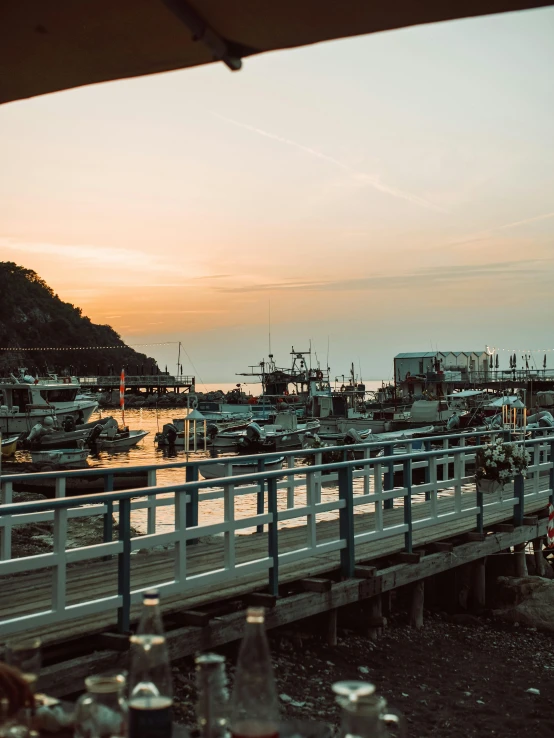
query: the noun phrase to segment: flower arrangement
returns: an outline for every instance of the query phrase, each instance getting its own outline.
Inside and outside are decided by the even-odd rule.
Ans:
[[[511,481],[518,474],[525,476],[530,459],[530,454],[526,451],[525,446],[512,443],[505,443],[499,438],[476,451],[476,472],[475,476],[477,484],[481,480],[488,480],[503,485]]]

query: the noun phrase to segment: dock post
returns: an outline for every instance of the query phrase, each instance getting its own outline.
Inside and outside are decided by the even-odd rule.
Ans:
[[[370,621],[367,633],[369,639],[373,641],[377,640],[382,635],[384,620],[382,614],[382,594],[377,594],[369,600],[369,619]]]
[[[272,561],[272,565],[269,569],[269,593],[274,596],[278,596],[278,572],[279,568],[278,535],[277,491],[277,478],[272,478],[267,480],[268,499],[268,511],[271,515],[272,519],[268,526],[268,556]]]
[[[483,493],[477,485],[476,492],[476,503],[480,511],[477,514],[476,521],[477,533],[484,533],[484,525],[483,521],[484,517],[484,506]]]
[[[480,611],[484,610],[486,605],[486,557],[476,560],[473,565],[473,606],[475,610]]]
[[[424,610],[424,578],[415,582],[413,586],[412,595],[410,614],[410,626],[419,629],[423,627],[424,622],[423,618]]]
[[[384,476],[384,491],[388,491],[394,489],[394,460],[388,462]],[[394,452],[393,445],[389,444],[384,446],[383,452],[385,457],[391,456],[392,458]],[[383,506],[384,509],[393,509],[394,501],[391,497],[390,499],[384,500]]]
[[[340,539],[346,541],[346,547],[340,550],[341,568],[341,573],[344,578],[351,578],[354,574],[355,565],[354,542],[353,498],[353,484],[352,467],[339,468],[338,479],[339,499],[345,501],[345,505],[339,510],[339,527]]]
[[[327,645],[334,647],[337,646],[337,630],[338,608],[333,608],[327,612]]]
[[[187,528],[198,526],[198,504],[199,496],[198,489],[189,490],[190,503],[187,507],[186,524]],[[191,464],[186,466],[186,482],[194,482],[199,480],[199,470],[197,464]],[[197,543],[197,539],[192,539],[189,543]]]
[[[260,488],[257,494],[257,515],[263,515],[264,511],[265,480],[261,479],[258,483]],[[258,462],[258,472],[263,472],[265,469],[265,459],[261,458]],[[256,533],[263,533],[264,528],[263,524],[256,527]]]
[[[103,519],[103,540],[105,543],[112,542],[113,536],[113,502],[109,500],[106,504],[106,512]],[[104,492],[113,492],[114,488],[114,474],[108,474],[104,480]]]
[[[412,485],[412,463],[411,459],[404,460],[403,469],[403,482],[406,489],[406,493],[404,497],[404,523],[408,526],[408,530],[405,533],[405,549],[408,553],[412,553],[412,530],[413,526],[412,519],[411,493]]]
[[[122,599],[122,603],[118,610],[118,631],[121,633],[127,633],[130,629],[130,618],[131,596],[130,588],[131,584],[131,531],[130,522],[131,500],[128,498],[119,500],[119,539],[123,544],[123,551],[118,554],[118,594]]]
[[[528,571],[527,566],[525,548],[526,550],[526,542],[514,545],[515,571],[517,577],[524,577],[528,576]]]
[[[542,551],[542,538],[536,538],[532,541],[536,570],[536,574],[541,577],[546,577],[546,566],[544,558]]]

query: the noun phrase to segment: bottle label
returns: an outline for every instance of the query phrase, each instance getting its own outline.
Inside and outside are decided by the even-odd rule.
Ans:
[[[172,732],[172,702],[169,700],[164,700],[165,705],[146,707],[131,700],[129,707],[129,738],[171,738]]]

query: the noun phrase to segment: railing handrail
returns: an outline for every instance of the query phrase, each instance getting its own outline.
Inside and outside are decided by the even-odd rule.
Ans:
[[[99,476],[146,472],[154,470],[162,472],[167,469],[194,467],[199,468],[226,460],[240,460],[240,462],[252,462],[279,457],[303,456],[325,452],[343,452],[350,449],[379,448],[413,442],[424,442],[440,440],[487,436],[510,432],[502,429],[494,430],[460,433],[439,436],[435,435],[413,438],[386,439],[379,441],[366,441],[357,444],[288,450],[257,454],[234,456],[223,456],[204,459],[181,461],[164,464],[153,463],[144,465],[115,467],[97,467],[85,469],[79,469],[4,475],[0,476],[0,483],[10,481],[30,481],[38,479],[48,479]]]
[[[427,459],[445,457],[445,452],[453,456],[484,449],[486,445],[462,446],[445,449],[421,450],[381,457],[371,457],[333,462],[305,467],[284,468],[276,470],[268,470],[208,480],[196,480],[158,487],[148,487],[58,498],[0,505],[0,516],[70,508],[84,505],[105,503],[176,492],[192,492],[202,489],[252,483],[297,475],[300,471],[307,473],[329,472],[363,466],[394,465],[417,459]],[[554,436],[550,436],[524,440],[525,445],[549,442],[554,443]]]

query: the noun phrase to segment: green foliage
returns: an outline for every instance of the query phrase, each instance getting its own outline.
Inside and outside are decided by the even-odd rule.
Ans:
[[[9,347],[10,351],[0,350],[0,373],[7,373],[21,366],[26,366],[33,373],[44,374],[47,368],[59,372],[71,371],[75,374],[109,374],[111,369],[117,374],[124,365],[128,373],[143,372],[147,375],[156,371],[156,361],[126,346],[119,335],[109,326],[92,323],[88,317],[82,315],[81,309],[61,300],[38,274],[11,262],[0,262],[0,348]],[[64,351],[60,349],[81,346],[112,346],[117,348],[105,350],[92,350]],[[35,348],[45,347],[44,351],[21,352],[16,347]]]

